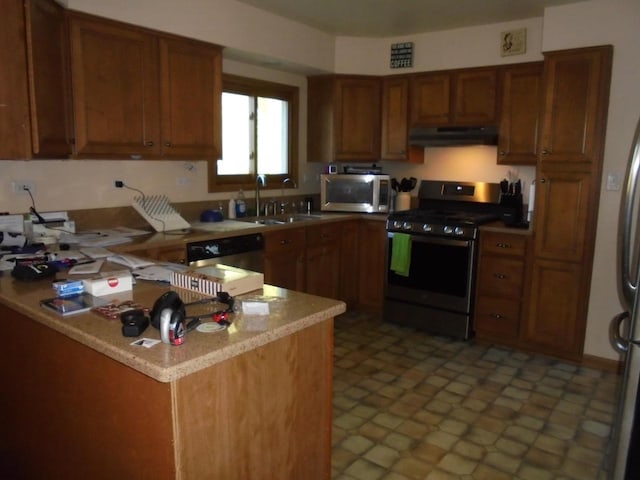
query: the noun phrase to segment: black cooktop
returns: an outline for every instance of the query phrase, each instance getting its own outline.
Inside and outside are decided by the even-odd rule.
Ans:
[[[389,220],[416,223],[425,223],[456,226],[476,226],[496,220],[500,218],[499,214],[494,212],[479,212],[452,210],[451,211],[443,210],[417,209],[395,212],[389,214]]]

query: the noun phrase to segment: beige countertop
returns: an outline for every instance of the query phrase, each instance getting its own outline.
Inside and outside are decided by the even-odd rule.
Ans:
[[[288,335],[312,325],[332,318],[344,312],[346,308],[344,302],[287,290],[265,284],[263,289],[238,296],[237,300],[259,300],[269,303],[270,314],[265,316],[247,315],[236,313],[231,315],[232,324],[228,329],[212,333],[204,333],[194,330],[186,334],[184,345],[176,346],[160,343],[150,348],[131,345],[136,339],[143,338],[160,339],[159,331],[150,325],[140,338],[124,337],[121,332],[121,321],[109,320],[95,313],[89,312],[63,317],[40,306],[39,301],[54,295],[50,279],[31,282],[21,282],[13,279],[8,271],[0,275],[0,303],[111,358],[161,382],[170,382]],[[120,300],[132,300],[150,308],[158,297],[170,288],[161,284],[139,280],[132,291],[116,295]],[[201,311],[205,306],[187,307],[187,315],[211,312],[211,304],[207,310]],[[186,302],[194,299],[187,296],[191,293],[176,288]],[[2,318],[7,322],[13,319]]]
[[[348,220],[364,219],[385,222],[388,214],[337,213],[327,212],[313,212],[316,219],[276,225],[263,225],[236,219],[210,223],[192,222],[192,228],[184,232],[156,233],[131,238],[133,242],[107,247],[111,250],[123,252],[142,250],[148,248],[169,246],[214,239],[293,228],[297,228]]]
[[[506,226],[504,222],[500,221],[497,221],[486,224],[479,226],[480,231],[489,231],[501,233],[505,233],[521,235],[532,235],[533,233],[531,223],[528,228],[524,228],[510,227]]]

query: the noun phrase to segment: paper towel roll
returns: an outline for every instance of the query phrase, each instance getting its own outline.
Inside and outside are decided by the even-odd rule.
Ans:
[[[532,182],[529,189],[528,210],[527,211],[527,222],[531,222],[533,217],[535,198],[535,183]]]

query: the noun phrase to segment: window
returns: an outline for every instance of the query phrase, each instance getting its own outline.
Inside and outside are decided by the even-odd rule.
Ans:
[[[229,75],[223,75],[222,114],[222,132],[223,146],[222,159],[210,163],[209,191],[234,191],[240,188],[250,190],[254,188],[257,174],[266,175],[267,187],[280,187],[281,183],[287,176],[295,179],[297,172],[298,87]]]

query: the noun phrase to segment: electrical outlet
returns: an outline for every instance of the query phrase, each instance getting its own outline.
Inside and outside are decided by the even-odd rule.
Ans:
[[[12,186],[14,194],[15,193],[28,194],[28,190],[32,195],[35,194],[35,181],[26,181],[12,181]]]

